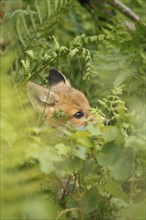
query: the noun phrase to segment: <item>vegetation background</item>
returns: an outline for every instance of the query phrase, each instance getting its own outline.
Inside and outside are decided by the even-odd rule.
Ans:
[[[0,39],[1,61],[1,220],[9,219],[54,220],[64,219],[73,220],[142,220],[146,219],[145,194],[146,154],[145,141],[145,99],[146,49],[145,0],[123,0],[121,5],[120,1],[112,0],[103,1],[99,0],[1,0],[0,5],[1,32]],[[62,71],[75,87],[84,92],[93,108],[92,112],[98,120],[99,114],[105,115],[111,125],[105,127],[101,124],[95,125],[91,123],[84,129],[73,128],[68,124],[62,128],[55,129],[41,124],[38,117],[29,104],[26,94],[26,81],[31,80],[47,86],[46,78],[51,67],[55,67]]]

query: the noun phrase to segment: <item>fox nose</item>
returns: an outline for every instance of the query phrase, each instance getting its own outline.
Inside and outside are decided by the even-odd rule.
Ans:
[[[108,124],[108,120],[105,118],[101,116],[102,124],[103,122],[104,126],[107,126]]]

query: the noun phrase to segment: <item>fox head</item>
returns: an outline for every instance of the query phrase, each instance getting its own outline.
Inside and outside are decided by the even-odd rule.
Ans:
[[[44,120],[45,124],[56,125],[60,124],[64,124],[67,121],[71,122],[73,125],[78,126],[84,126],[85,124],[85,120],[82,120],[88,118],[90,114],[89,111],[90,106],[88,101],[84,94],[71,86],[69,82],[62,73],[59,72],[55,69],[51,69],[51,70],[48,77],[50,89],[41,86],[33,82],[29,81],[28,80],[27,87],[27,93],[30,101],[34,107],[39,113],[43,115]],[[57,120],[55,116],[54,118],[54,114],[59,111],[61,111],[65,113],[65,117],[58,119]]]

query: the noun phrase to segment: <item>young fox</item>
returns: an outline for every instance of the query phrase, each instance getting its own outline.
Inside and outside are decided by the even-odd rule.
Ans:
[[[29,81],[28,80],[27,87],[27,91],[30,101],[34,107],[40,114],[42,113],[44,120],[45,124],[55,125],[63,124],[67,121],[71,122],[73,125],[78,126],[84,126],[86,122],[82,119],[90,118],[89,107],[90,109],[89,103],[87,99],[84,95],[83,93],[72,87],[63,74],[59,72],[55,69],[51,69],[50,73],[48,78],[50,87],[49,89],[43,87],[33,82]],[[56,119],[54,115],[56,111],[61,111],[65,113],[65,117],[64,118]]]

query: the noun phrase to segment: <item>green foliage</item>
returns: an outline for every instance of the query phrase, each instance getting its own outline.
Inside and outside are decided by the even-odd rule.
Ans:
[[[129,30],[124,24],[125,17],[118,13],[115,17],[108,19],[107,14],[104,22],[94,16],[94,19],[76,0],[65,0],[19,1],[8,1],[1,3],[3,15],[2,19],[1,50],[2,54],[1,63],[1,152],[1,202],[2,206],[1,219],[44,219],[97,220],[134,220],[145,220],[145,170],[146,162],[144,108],[145,59],[145,25],[143,21],[143,4],[141,0],[136,0],[133,5],[132,0],[124,1],[137,12],[142,14],[142,20],[135,24],[135,30]],[[37,117],[34,111],[28,105],[25,86],[26,80],[32,80],[47,86],[48,82],[45,78],[52,65],[61,70],[71,82],[75,86],[84,92],[92,105],[91,113],[96,121],[88,122],[86,127],[74,128],[68,123],[62,127],[53,128],[49,126],[45,126],[40,123],[41,116]],[[55,113],[54,117],[65,118],[64,112],[60,111]],[[105,117],[109,125],[103,126],[100,115]]]

